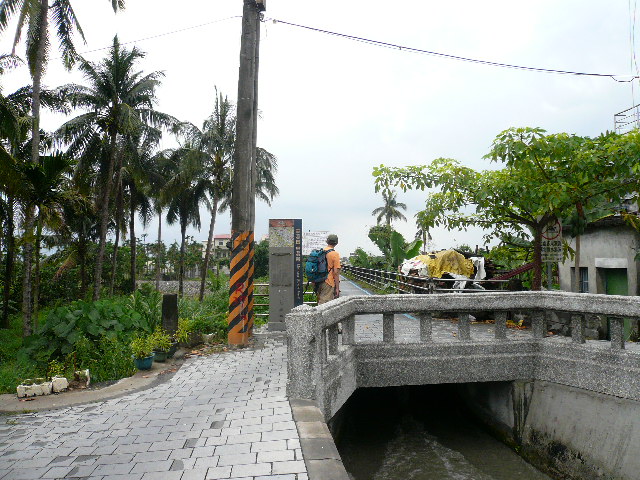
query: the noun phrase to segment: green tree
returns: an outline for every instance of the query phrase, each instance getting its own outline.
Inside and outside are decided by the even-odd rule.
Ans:
[[[0,34],[6,31],[12,19],[17,17],[17,27],[13,42],[13,55],[25,27],[27,31],[26,48],[26,57],[32,79],[31,124],[31,149],[30,154],[31,162],[35,165],[39,163],[40,147],[40,131],[41,83],[48,59],[50,42],[49,27],[51,22],[56,31],[63,62],[66,68],[70,70],[79,58],[73,42],[73,32],[79,33],[84,41],[84,34],[69,0],[54,0],[52,4],[47,0],[3,0],[0,4]],[[23,222],[25,234],[23,250],[24,261],[23,294],[23,313],[26,323],[31,324],[31,276],[33,249],[32,236],[34,223],[33,212],[26,209]],[[114,11],[124,7],[124,0],[111,0]]]
[[[266,277],[269,273],[269,242],[265,239],[260,242],[256,243],[255,248],[254,258],[255,274],[256,277]]]
[[[202,175],[202,156],[200,151],[187,147],[179,148],[165,151],[166,158],[170,163],[171,172],[162,193],[163,202],[167,205],[167,223],[172,224],[179,223],[181,232],[180,255],[178,272],[179,290],[179,296],[182,297],[184,290],[183,285],[185,269],[186,239],[186,228],[191,225],[200,230],[201,225],[200,214],[200,205],[208,201],[206,196],[209,186],[209,180]]]
[[[407,208],[406,204],[397,201],[395,192],[388,190],[383,190],[382,195],[384,205],[373,210],[372,215],[377,215],[377,223],[380,224],[382,219],[385,218],[385,224],[390,227],[393,220],[402,220],[406,221],[406,218],[400,210],[406,210]]]
[[[512,235],[533,241],[534,278],[532,288],[541,289],[541,257],[542,231],[548,223],[571,212],[579,202],[601,204],[605,198],[614,198],[633,187],[633,179],[640,170],[640,135],[637,131],[623,136],[608,134],[593,139],[564,134],[545,135],[542,129],[520,128],[506,130],[497,136],[486,158],[504,165],[502,169],[478,172],[449,159],[437,159],[427,166],[414,166],[403,168],[378,167],[374,169],[376,188],[384,190],[396,185],[405,190],[411,188],[420,189],[440,187],[440,191],[427,194],[426,209],[417,214],[421,223],[429,227],[440,225],[450,230],[478,226],[487,229],[486,240]]]
[[[36,179],[32,175],[44,167],[42,159],[39,164],[31,164],[31,142],[28,137],[31,123],[28,113],[31,108],[31,87],[23,87],[9,95],[2,97],[2,104],[11,117],[0,120],[0,191],[0,221],[4,227],[7,249],[7,258],[5,264],[5,286],[3,302],[3,323],[8,322],[8,311],[9,289],[13,279],[16,243],[15,234],[15,217],[21,213],[23,218],[28,218],[29,229],[23,221],[24,234],[22,240],[24,260],[30,265],[23,276],[23,331],[26,336],[31,333],[32,301],[38,294],[32,295],[32,286],[31,266],[33,262],[33,248],[35,243],[36,255],[39,251],[39,243],[43,217],[42,212],[38,212],[40,230],[35,236],[32,229],[36,223],[36,215],[35,210],[39,205],[33,201],[33,193],[44,185],[30,185],[28,181]],[[67,113],[65,102],[57,91],[43,90],[40,95],[41,104],[45,107],[62,113]],[[52,144],[49,137],[41,136],[44,150]],[[51,162],[47,160],[49,167]]]
[[[154,109],[156,89],[163,74],[156,72],[144,75],[135,69],[138,62],[145,54],[135,47],[130,50],[122,48],[116,36],[106,58],[97,64],[84,60],[80,61],[80,68],[89,86],[71,85],[67,88],[73,106],[88,111],[65,123],[58,131],[58,136],[68,143],[70,155],[81,157],[83,164],[89,164],[97,158],[105,161],[100,169],[101,189],[96,199],[99,213],[100,231],[98,252],[95,264],[93,297],[96,301],[100,295],[107,232],[109,224],[109,211],[114,181],[114,172],[117,162],[117,142],[120,135],[137,135],[145,124],[157,127],[172,127],[175,119]]]
[[[387,260],[390,256],[391,248],[391,235],[394,230],[388,225],[377,225],[372,227],[371,227],[368,234],[368,238],[375,244],[384,256]]]
[[[200,301],[203,301],[208,269],[210,260],[216,219],[220,201],[227,195],[231,187],[230,165],[232,161],[235,139],[235,115],[233,106],[226,96],[218,93],[216,88],[216,98],[212,115],[204,123],[202,129],[188,123],[181,124],[179,128],[186,138],[185,147],[194,150],[193,155],[198,155],[201,160],[202,176],[209,179],[208,191],[209,201],[208,205],[211,217],[204,257],[202,261],[199,297]]]

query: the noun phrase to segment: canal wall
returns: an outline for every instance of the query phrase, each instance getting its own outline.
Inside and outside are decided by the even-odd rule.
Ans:
[[[640,402],[541,380],[521,382],[471,383],[459,386],[460,392],[470,409],[488,426],[535,466],[557,477],[581,480],[637,480],[640,467]]]

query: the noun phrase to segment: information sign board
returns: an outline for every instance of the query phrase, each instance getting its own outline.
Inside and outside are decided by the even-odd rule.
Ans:
[[[545,227],[542,233],[542,245],[541,252],[542,262],[551,263],[562,262],[563,258],[562,235],[562,227],[559,220],[555,220],[555,222],[552,222]]]
[[[320,249],[326,246],[326,239],[329,234],[329,231],[311,231],[303,233],[302,246],[302,254],[306,256],[310,254],[312,250],[316,249]]]

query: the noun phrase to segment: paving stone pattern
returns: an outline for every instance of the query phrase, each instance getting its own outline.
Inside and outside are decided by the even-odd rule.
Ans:
[[[103,402],[53,411],[0,418],[0,480],[27,479],[86,478],[108,480],[194,480],[217,479],[268,480],[308,480],[297,431],[286,395],[286,349],[283,334],[256,335],[260,345],[255,348],[190,359],[169,381],[154,388]]]

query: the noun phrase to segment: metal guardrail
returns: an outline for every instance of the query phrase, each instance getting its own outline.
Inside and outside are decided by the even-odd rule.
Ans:
[[[504,284],[508,283],[508,280],[475,280],[471,279],[466,281],[465,288],[453,288],[456,282],[464,282],[464,280],[454,279],[429,278],[410,275],[405,275],[399,272],[395,272],[358,267],[347,265],[342,265],[342,272],[353,276],[355,279],[371,285],[377,289],[387,291],[391,289],[394,293],[430,294],[434,293],[453,292],[478,292],[485,291],[484,285],[488,286],[490,290],[501,289]],[[480,285],[483,288],[466,288],[472,284]],[[450,285],[450,288],[444,288]]]
[[[625,110],[614,115],[614,128],[616,133],[621,134],[626,133],[636,128],[640,128],[640,105],[636,105],[632,107]]]
[[[264,299],[266,298],[266,303],[254,303],[254,307],[269,307],[269,283],[255,283],[254,286],[254,298],[258,297]],[[257,313],[253,312],[256,317],[260,317],[268,319],[270,313]],[[313,306],[317,305],[317,301],[305,301],[303,304]],[[313,290],[305,291],[304,294],[314,294]]]

